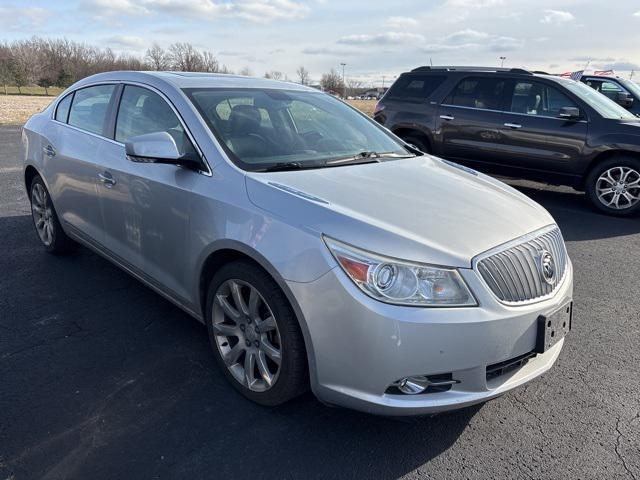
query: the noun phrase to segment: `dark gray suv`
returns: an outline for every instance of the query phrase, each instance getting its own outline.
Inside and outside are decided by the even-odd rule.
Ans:
[[[421,67],[401,75],[377,106],[374,116],[376,120],[409,143],[426,152],[462,163],[487,172],[569,186],[586,192],[593,205],[606,213],[622,216],[634,214],[640,210],[640,119],[608,98],[582,83],[545,74],[516,69],[469,67]]]

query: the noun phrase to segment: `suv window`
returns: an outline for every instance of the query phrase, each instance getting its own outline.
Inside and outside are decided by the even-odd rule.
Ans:
[[[72,92],[59,102],[56,110],[55,119],[66,124],[68,119],[71,103],[73,96]]]
[[[617,102],[617,97],[619,93],[630,93],[621,86],[615,82],[606,80],[600,80],[588,79],[585,83],[599,92],[611,99]]]
[[[406,100],[423,101],[431,96],[432,93],[443,83],[446,78],[445,76],[425,75],[403,75],[391,86],[386,98],[400,100]]]
[[[115,140],[124,144],[130,138],[140,135],[159,132],[167,132],[174,138],[179,152],[183,155],[187,153],[195,153],[195,149],[188,138],[179,119],[167,102],[158,94],[148,89],[130,85],[125,85],[117,114]]]
[[[505,79],[484,77],[470,77],[462,80],[446,98],[443,103],[448,105],[491,110],[502,110],[503,106],[503,96],[506,83]]]
[[[557,117],[561,108],[566,107],[574,107],[578,108],[578,105],[566,95],[556,88],[542,83],[534,82],[517,82],[512,95],[510,112],[536,116]]]
[[[107,113],[107,108],[115,88],[115,85],[98,85],[77,90],[74,95],[68,118],[68,123],[79,128],[96,134],[103,135],[103,130]]]

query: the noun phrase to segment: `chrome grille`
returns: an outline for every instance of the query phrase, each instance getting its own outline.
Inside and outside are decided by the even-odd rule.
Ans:
[[[537,300],[550,295],[563,281],[568,262],[566,248],[560,231],[557,227],[553,227],[515,243],[507,244],[504,248],[489,252],[477,262],[477,268],[482,277],[493,292],[502,302],[515,304]],[[545,280],[541,259],[545,252],[550,253],[555,263],[555,280],[550,283]]]

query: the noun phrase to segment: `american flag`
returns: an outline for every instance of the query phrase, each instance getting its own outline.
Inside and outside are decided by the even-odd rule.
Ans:
[[[599,71],[597,70],[593,72],[595,76],[614,76],[614,71],[612,70],[601,70]]]
[[[570,78],[573,80],[578,81],[580,80],[584,73],[584,69],[580,71],[572,72],[569,77]]]

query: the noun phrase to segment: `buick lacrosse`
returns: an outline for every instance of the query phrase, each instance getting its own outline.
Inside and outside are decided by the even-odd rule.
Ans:
[[[32,117],[23,129],[24,175],[36,231],[46,251],[63,253],[81,244],[94,250],[207,325],[213,355],[230,383],[244,396],[263,405],[278,405],[310,389],[324,402],[380,414],[401,415],[427,414],[486,401],[539,376],[555,363],[572,324],[572,268],[559,227],[543,208],[508,186],[476,171],[426,155],[338,99],[302,85],[227,75],[179,73],[113,72],[92,76],[73,85],[43,112]]]

